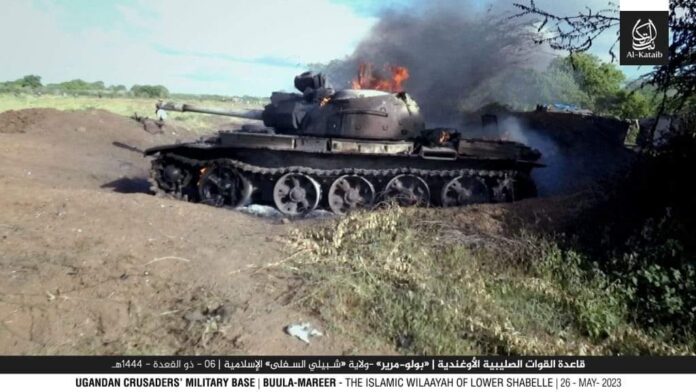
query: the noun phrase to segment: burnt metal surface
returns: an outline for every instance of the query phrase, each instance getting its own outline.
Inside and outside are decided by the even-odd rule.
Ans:
[[[343,90],[336,92],[326,86],[322,76],[306,73],[296,77],[295,84],[302,94],[274,92],[264,111],[215,109],[169,103],[157,105],[162,109],[199,112],[263,120],[265,126],[231,131],[222,131],[216,136],[189,143],[153,147],[145,151],[145,156],[153,156],[151,175],[154,190],[158,193],[217,206],[233,207],[253,203],[273,205],[286,215],[303,215],[317,208],[327,208],[341,215],[389,199],[406,206],[416,205],[455,206],[485,202],[505,202],[535,196],[536,192],[529,172],[538,165],[539,152],[520,143],[463,138],[453,129],[426,129],[417,104],[405,92],[393,93],[371,90]]]

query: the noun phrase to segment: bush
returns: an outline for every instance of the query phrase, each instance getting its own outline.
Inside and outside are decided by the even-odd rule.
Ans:
[[[169,96],[169,92],[167,88],[163,86],[159,85],[135,85],[131,87],[131,92],[135,97],[156,98],[165,98]]]
[[[598,259],[608,261],[599,265],[610,278],[618,281],[629,300],[634,312],[636,321],[646,326],[671,329],[677,338],[689,338],[696,323],[696,246],[694,234],[696,230],[696,201],[692,189],[693,169],[696,165],[696,116],[687,114],[683,120],[682,129],[671,137],[667,143],[639,157],[631,174],[606,187],[607,199],[585,216],[576,226],[584,229],[577,232],[580,249]]]
[[[10,91],[33,90],[39,89],[43,86],[41,82],[41,77],[36,75],[27,75],[22,78],[14,81],[9,81],[0,83],[0,90],[5,91]]]
[[[99,81],[95,82],[87,82],[83,80],[79,79],[72,80],[55,84],[50,84],[46,87],[50,89],[55,89],[63,92],[70,93],[75,93],[91,91],[104,90],[105,86],[103,82]]]

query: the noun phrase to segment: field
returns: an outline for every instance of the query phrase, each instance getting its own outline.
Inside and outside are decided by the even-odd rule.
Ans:
[[[681,354],[694,352],[694,340],[664,328],[639,322],[628,290],[596,265],[603,261],[573,250],[564,234],[572,230],[596,196],[588,193],[502,204],[445,209],[404,209],[394,206],[330,219],[285,221],[248,215],[242,212],[154,197],[147,186],[148,162],[135,150],[197,136],[218,125],[219,118],[187,114],[172,116],[174,123],[156,136],[144,131],[142,125],[128,117],[134,112],[150,114],[155,101],[143,99],[0,95],[0,279],[0,354],[187,354],[217,353],[278,354]],[[283,333],[285,325],[309,320],[326,334],[307,345]],[[239,105],[215,101],[197,101],[207,106]]]
[[[150,98],[116,97],[107,97],[99,98],[91,96],[51,95],[19,94],[0,94],[0,112],[11,110],[16,110],[32,108],[51,108],[59,110],[88,110],[97,109],[106,110],[119,115],[129,117],[137,114],[142,117],[154,118],[156,99]],[[171,112],[168,119],[176,125],[182,126],[194,131],[202,133],[208,133],[223,125],[239,123],[235,119],[218,116],[209,116],[200,114]],[[181,99],[173,98],[170,100],[185,103],[194,103],[198,105],[233,109],[246,108],[259,108],[251,103],[216,100],[194,99]]]

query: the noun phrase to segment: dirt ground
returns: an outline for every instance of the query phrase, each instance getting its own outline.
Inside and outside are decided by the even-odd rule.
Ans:
[[[394,353],[392,347],[366,347],[339,334],[289,301],[299,283],[273,266],[293,258],[281,239],[299,225],[316,224],[313,220],[284,223],[276,219],[255,217],[241,212],[151,196],[147,179],[149,163],[139,151],[146,147],[198,137],[184,129],[165,127],[162,134],[148,133],[137,121],[101,110],[59,111],[48,108],[0,112],[0,354],[363,354]],[[443,220],[461,229],[490,236],[505,236],[510,228],[532,226],[550,231],[558,228],[578,211],[586,197],[574,195],[547,199],[533,199],[510,204],[480,205],[457,209],[436,209],[428,211],[428,219]],[[308,345],[284,333],[284,326],[303,321],[311,322],[325,333]]]
[[[165,129],[164,134],[152,135],[131,119],[99,110],[67,112],[45,109],[0,112],[0,354],[157,354],[180,353],[262,354],[337,354],[353,352],[354,346],[328,331],[308,345],[284,333],[284,327],[293,322],[310,321],[323,331],[321,323],[287,303],[286,297],[293,284],[292,280],[267,273],[265,265],[281,262],[290,256],[277,239],[294,226],[237,212],[155,197],[147,193],[147,169],[150,163],[136,150],[195,136],[180,129]]]

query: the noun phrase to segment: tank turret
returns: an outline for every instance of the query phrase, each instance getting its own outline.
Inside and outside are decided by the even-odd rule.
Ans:
[[[273,129],[276,133],[319,136],[328,136],[363,139],[408,140],[419,136],[426,127],[417,104],[406,92],[392,93],[375,90],[362,90],[350,89],[335,91],[327,85],[322,74],[305,73],[295,77],[295,87],[302,93],[273,92],[270,98],[270,103],[262,110],[240,110],[209,108],[187,104],[167,103],[157,104],[158,109],[222,115],[263,121],[265,126]]]

